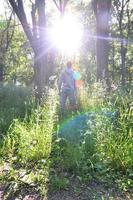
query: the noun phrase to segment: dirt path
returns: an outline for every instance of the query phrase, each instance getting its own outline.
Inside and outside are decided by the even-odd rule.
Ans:
[[[94,181],[93,181],[87,185],[75,185],[75,183],[71,185],[69,189],[67,191],[53,192],[49,193],[47,198],[44,199],[46,200],[133,200],[133,195],[127,193],[123,193],[117,192],[115,188],[109,188],[100,183],[98,183]]]
[[[2,183],[1,181],[0,190],[0,200],[133,200],[133,192],[127,193],[129,192],[122,192],[118,191],[118,187],[116,190],[115,184],[110,185],[99,182],[95,180],[93,180],[87,184],[82,184],[74,178],[69,180],[71,181],[70,182],[68,188],[65,190],[59,190],[61,191],[53,190],[49,190],[45,198],[41,198],[35,191],[34,189],[24,189],[19,193],[17,197],[13,197],[11,198],[5,199],[3,195],[4,193],[4,186],[3,188]],[[0,175],[1,177],[2,173],[8,171],[9,166],[6,163],[6,165],[0,168]]]
[[[133,194],[119,192],[114,189],[116,188],[108,188],[105,186],[101,184],[94,181],[93,182],[88,184],[89,185],[78,185],[74,183],[71,183],[67,190],[55,191],[48,191],[47,197],[43,198],[39,197],[38,195],[31,192],[29,193],[31,194],[24,194],[24,190],[18,197],[10,198],[7,200],[133,200]],[[1,186],[0,191],[0,200],[5,200],[3,197],[3,189]]]

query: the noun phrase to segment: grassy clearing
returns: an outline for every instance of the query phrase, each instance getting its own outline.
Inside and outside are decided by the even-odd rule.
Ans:
[[[79,143],[73,143],[65,138],[60,138],[56,135],[56,131],[60,124],[57,113],[57,95],[52,90],[49,94],[47,100],[43,106],[39,107],[33,107],[30,116],[26,114],[23,120],[16,115],[15,119],[4,137],[4,142],[0,150],[1,155],[4,162],[8,163],[9,167],[8,171],[2,176],[2,182],[6,182],[6,198],[10,199],[14,195],[16,195],[25,188],[33,189],[42,196],[46,195],[48,187],[58,190],[69,188],[69,177],[73,175],[78,182],[86,183],[90,182],[94,179],[107,185],[116,185],[118,190],[131,191],[133,184],[132,177],[133,179],[133,143],[132,139],[133,135],[133,116],[132,93],[121,90],[118,90],[107,96],[107,95],[101,85],[95,84],[93,86],[79,93],[79,108],[80,112],[77,114],[88,112],[110,111],[112,112],[116,111],[117,115],[112,120],[110,116],[97,114],[93,124],[91,120],[87,121],[88,127]],[[18,106],[21,110],[21,100]],[[10,97],[7,97],[9,103]],[[28,113],[25,109],[24,113]]]

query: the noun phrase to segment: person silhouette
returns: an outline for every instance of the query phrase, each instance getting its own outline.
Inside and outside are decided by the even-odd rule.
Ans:
[[[72,63],[73,62],[69,61],[68,60],[66,68],[62,70],[59,78],[59,82],[58,86],[60,97],[60,104],[61,108],[61,112],[63,115],[66,109],[66,102],[68,98],[69,102],[69,106],[71,111],[76,111],[76,86],[74,76],[74,72],[72,68]]]

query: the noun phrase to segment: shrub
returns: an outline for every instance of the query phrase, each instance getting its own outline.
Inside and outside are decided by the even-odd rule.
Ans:
[[[24,118],[26,113],[30,113],[31,109],[34,105],[34,100],[32,94],[32,89],[27,87],[18,86],[12,85],[2,85],[1,83],[0,88],[0,127],[0,132],[1,136],[5,133],[6,133],[10,125],[13,121],[13,120],[17,118],[22,119]]]

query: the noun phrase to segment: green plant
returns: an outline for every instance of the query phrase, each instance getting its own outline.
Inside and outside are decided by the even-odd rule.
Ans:
[[[43,105],[39,106],[35,109],[33,109],[29,119],[27,116],[23,121],[18,119],[15,120],[5,136],[3,146],[1,149],[1,154],[4,160],[9,161],[9,173],[6,179],[11,186],[11,191],[13,194],[14,188],[14,183],[17,190],[24,187],[28,184],[30,188],[31,183],[37,187],[40,192],[40,194],[45,195],[46,191],[50,165],[50,158],[52,142],[52,138],[53,134],[56,115],[56,100],[52,98],[50,93],[47,99]],[[14,170],[15,178],[12,183],[12,177],[11,168],[13,172]],[[24,176],[22,174],[24,170]]]
[[[67,178],[58,176],[53,176],[55,177],[52,177],[51,185],[52,189],[57,190],[64,190],[68,188],[69,184],[69,180]]]
[[[30,185],[31,182],[37,186],[37,189],[42,196],[46,195],[48,185],[50,184],[55,190],[67,189],[69,185],[69,175],[74,175],[81,182],[87,183],[95,178],[95,180],[99,180],[106,185],[110,185],[114,182],[121,190],[127,190],[132,188],[133,160],[133,155],[132,151],[133,147],[133,143],[132,139],[133,135],[133,111],[131,99],[132,93],[128,93],[125,99],[125,93],[116,91],[116,93],[110,94],[107,99],[102,97],[98,100],[93,102],[93,98],[91,99],[92,103],[88,108],[88,112],[92,110],[95,115],[93,119],[88,120],[87,125],[88,126],[86,132],[82,135],[81,140],[76,143],[74,143],[68,139],[58,137],[56,130],[59,126],[58,116],[56,116],[56,101],[57,97],[54,93],[49,95],[45,104],[40,107],[33,107],[31,114],[32,115],[26,116],[24,120],[16,119],[10,127],[4,139],[4,144],[0,151],[3,158],[9,162],[11,168],[6,180],[13,184],[11,188],[14,190],[15,181],[18,189],[26,186],[22,184],[22,180]],[[86,105],[82,104],[84,111],[87,111]],[[113,115],[107,115],[110,110]],[[25,171],[23,178],[19,175],[23,174],[23,171]],[[15,173],[15,178],[13,178]]]
[[[27,87],[11,85],[4,85],[0,84],[0,124],[0,135],[2,138],[4,133],[5,134],[12,123],[14,119],[23,119],[27,113],[27,115],[29,115],[31,111],[32,108],[35,107],[34,99],[33,96],[32,89],[31,87]]]

